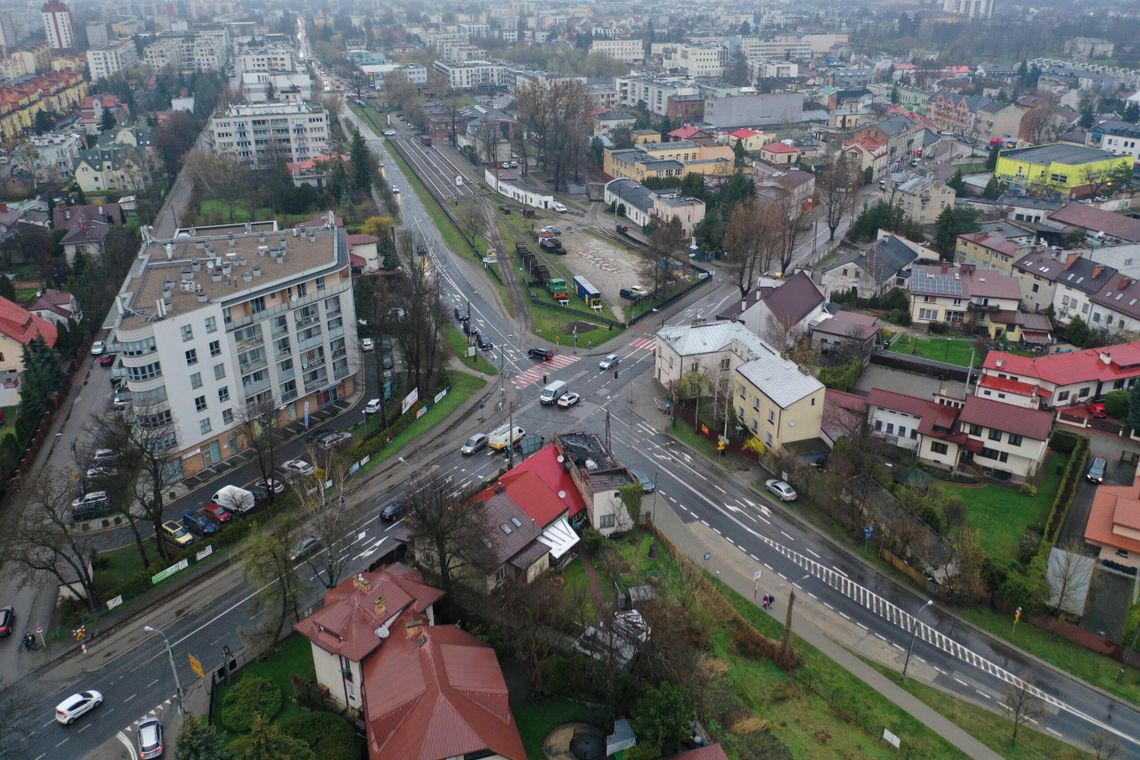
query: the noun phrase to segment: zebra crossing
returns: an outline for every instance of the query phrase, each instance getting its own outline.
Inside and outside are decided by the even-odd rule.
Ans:
[[[565,368],[579,361],[581,357],[573,355],[555,355],[551,360],[539,363],[520,373],[510,380],[516,389],[524,389],[540,381],[544,375],[549,377],[557,371]]]
[[[632,347],[636,350],[646,350],[651,352],[655,349],[656,337],[647,337],[638,339],[632,342]]]

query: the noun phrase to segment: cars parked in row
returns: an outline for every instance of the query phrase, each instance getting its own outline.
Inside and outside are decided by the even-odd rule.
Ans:
[[[316,470],[314,465],[301,458],[297,458],[284,462],[281,466],[281,471],[288,476],[297,477],[297,476],[306,477],[314,474]]]
[[[197,536],[204,537],[211,536],[217,532],[217,524],[207,516],[205,509],[183,511],[182,519],[183,525],[189,532]]]
[[[13,631],[15,614],[12,606],[0,607],[0,636],[5,637],[9,636]]]
[[[169,520],[162,523],[162,528],[163,538],[172,543],[180,547],[188,545],[193,542],[193,537],[190,533],[184,526],[173,520]]]

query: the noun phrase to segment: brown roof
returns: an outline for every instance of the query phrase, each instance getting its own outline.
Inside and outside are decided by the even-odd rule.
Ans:
[[[1127,530],[1136,530],[1140,524],[1140,473],[1131,485],[1100,485],[1095,492],[1085,533],[1085,539],[1089,542],[1131,552],[1140,552],[1140,540],[1116,533],[1113,528],[1118,525]]]
[[[872,338],[882,327],[881,323],[874,316],[850,311],[839,311],[830,318],[823,320],[812,327],[813,332],[818,332],[845,337],[857,338],[863,340]]]
[[[725,750],[718,744],[713,744],[702,747],[686,751],[669,757],[665,760],[729,760]]]
[[[508,493],[504,492],[494,494],[483,503],[482,516],[485,525],[484,544],[488,541],[492,544],[488,548],[492,552],[496,565],[503,564],[521,552],[539,537],[541,530],[526,512],[519,507]]]
[[[1069,203],[1048,215],[1050,219],[1068,225],[1080,227],[1094,233],[1103,232],[1107,235],[1130,242],[1140,242],[1140,220],[1081,203]]]
[[[350,246],[364,245],[378,243],[380,238],[372,235],[361,233],[356,234],[350,234],[346,237]]]
[[[1048,411],[1025,408],[976,396],[970,396],[958,417],[962,424],[976,424],[984,427],[1021,435],[1034,440],[1048,440],[1054,416]]]
[[[766,295],[762,299],[775,318],[786,328],[796,324],[825,300],[824,295],[806,272],[802,270]]]
[[[443,592],[424,584],[419,573],[401,564],[394,564],[370,573],[361,573],[342,582],[326,593],[323,607],[297,623],[294,628],[319,647],[330,653],[342,656],[354,662],[361,662],[380,645],[381,640],[376,632],[384,623],[405,610],[421,612],[443,596]]]
[[[409,614],[403,625],[397,626],[376,657],[368,659],[364,667],[369,753],[371,760],[441,760],[489,750],[511,760],[525,760],[526,754],[508,702],[508,691],[493,648],[466,632],[454,626],[429,626]]]

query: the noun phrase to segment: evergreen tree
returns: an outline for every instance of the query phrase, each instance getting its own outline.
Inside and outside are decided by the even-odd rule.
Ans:
[[[1134,431],[1140,431],[1140,382],[1135,382],[1131,389],[1127,417],[1127,421],[1130,428]]]
[[[983,192],[983,197],[990,200],[995,200],[1000,197],[1004,190],[1003,184],[998,181],[996,176],[991,176]]]
[[[1078,122],[1079,126],[1085,129],[1091,128],[1095,120],[1095,114],[1090,103],[1085,106]]]
[[[991,172],[995,171],[998,159],[1002,146],[1000,143],[994,143],[990,147],[986,162],[986,171]]]
[[[946,182],[947,186],[948,186],[955,190],[958,197],[966,196],[967,188],[960,168],[956,170],[956,171],[953,177]]]
[[[1127,105],[1122,116],[1124,120],[1130,123],[1135,123],[1140,120],[1140,105],[1134,102]]]
[[[15,300],[15,289],[11,279],[6,275],[0,275],[0,297],[6,298],[10,300]]]
[[[1068,342],[1079,348],[1086,347],[1089,341],[1090,335],[1090,331],[1086,322],[1079,315],[1072,318],[1065,332],[1065,337]]]
[[[374,169],[372,156],[363,136],[358,129],[352,128],[352,133],[349,162],[351,168],[352,184],[355,189],[366,191],[371,187]]]
[[[57,351],[47,345],[43,337],[37,336],[22,347],[22,356],[24,371],[20,391],[20,415],[30,421],[38,420],[47,406],[49,397],[60,389],[63,379],[59,364],[60,359]]]
[[[175,760],[230,760],[231,755],[223,746],[213,727],[191,717],[187,717],[184,721],[176,743]]]
[[[949,205],[941,212],[935,221],[932,247],[939,252],[943,259],[949,261],[953,260],[959,224],[954,205]]]
[[[100,124],[100,132],[106,132],[112,129],[117,123],[114,115],[110,109],[103,109]]]
[[[739,168],[745,165],[746,152],[744,148],[742,140],[738,139],[733,145],[734,161],[736,167]]]

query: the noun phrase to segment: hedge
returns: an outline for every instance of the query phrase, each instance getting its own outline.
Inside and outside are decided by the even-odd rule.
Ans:
[[[268,678],[258,676],[248,675],[241,679],[224,694],[220,715],[223,726],[233,731],[246,732],[251,728],[255,717],[259,715],[268,721],[272,720],[283,707],[283,696],[280,688]]]
[[[1063,475],[1062,480],[1046,523],[1044,538],[1041,545],[1042,549],[1053,546],[1075,494],[1078,480],[1083,474],[1088,460],[1090,443],[1086,436],[1075,436],[1076,441]],[[1052,437],[1057,438],[1057,433]]]
[[[281,729],[283,733],[307,744],[321,760],[361,760],[361,752],[352,725],[335,713],[315,711],[301,714],[281,722]]]

